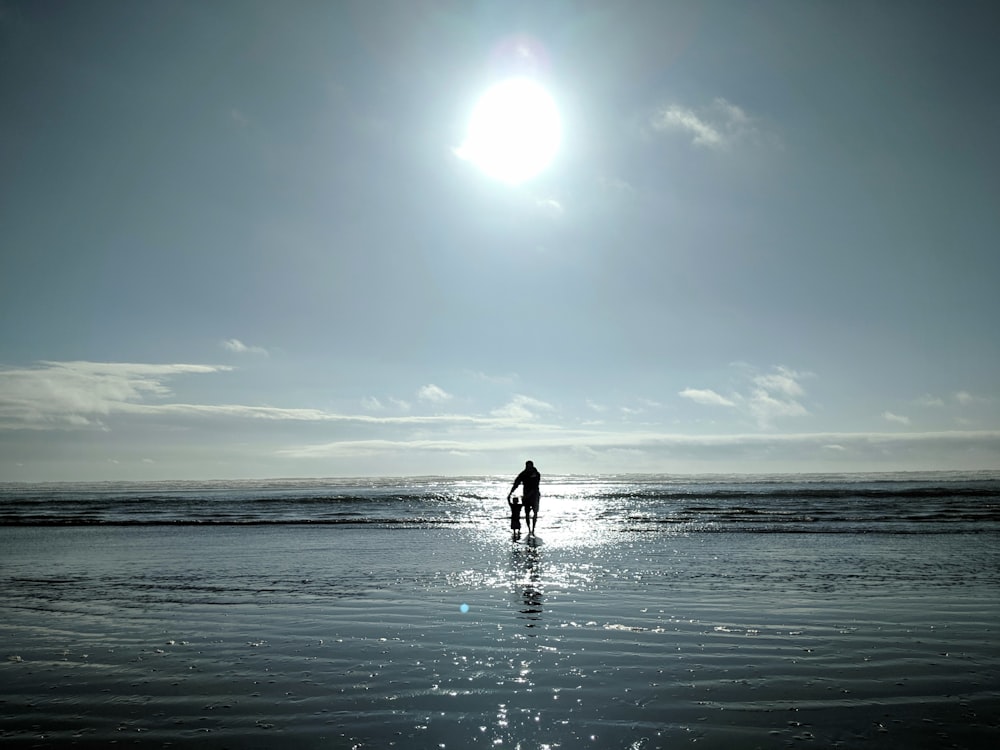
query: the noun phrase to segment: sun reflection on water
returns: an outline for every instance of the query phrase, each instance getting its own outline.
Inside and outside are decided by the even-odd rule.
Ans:
[[[606,488],[602,485],[582,486],[578,483],[556,483],[545,486],[540,502],[536,538],[525,537],[522,541],[528,544],[561,548],[576,547],[602,546],[615,541],[615,535],[623,530],[621,501],[607,499]]]

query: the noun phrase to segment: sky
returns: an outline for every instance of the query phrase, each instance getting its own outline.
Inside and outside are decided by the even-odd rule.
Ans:
[[[426,0],[335,2],[64,2],[0,0],[0,481],[31,481],[510,474],[532,458],[543,474],[818,472],[1000,469],[1000,144],[1000,53],[997,6],[987,2],[695,2]],[[475,105],[491,84],[526,76],[548,93],[559,115],[558,147],[545,169],[517,183],[484,172],[463,150]]]

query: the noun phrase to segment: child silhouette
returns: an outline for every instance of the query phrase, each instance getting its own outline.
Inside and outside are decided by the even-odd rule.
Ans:
[[[513,532],[513,537],[515,540],[520,538],[520,531],[521,527],[520,518],[520,510],[521,506],[519,502],[519,498],[512,498],[508,496],[507,501],[511,511],[510,526]]]

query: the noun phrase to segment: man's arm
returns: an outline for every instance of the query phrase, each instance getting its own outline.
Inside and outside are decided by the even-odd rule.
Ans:
[[[522,482],[523,476],[523,471],[515,479],[511,489],[508,494],[508,500],[513,493]]]

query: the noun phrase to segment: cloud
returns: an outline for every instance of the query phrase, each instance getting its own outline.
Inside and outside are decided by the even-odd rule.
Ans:
[[[470,415],[413,416],[377,416],[365,414],[344,414],[309,408],[288,408],[234,404],[198,404],[169,402],[173,393],[167,385],[168,380],[180,375],[216,373],[230,371],[232,367],[211,365],[72,362],[40,362],[36,367],[0,369],[0,429],[108,429],[107,422],[112,418],[151,418],[159,420],[192,419],[241,419],[304,422],[338,422],[377,425],[415,425],[498,424],[495,418]],[[382,403],[371,396],[361,402],[368,410],[378,410]],[[428,385],[430,395],[436,398],[448,397],[442,390]],[[406,402],[390,399],[392,404],[405,411],[410,407]]]
[[[364,410],[370,412],[380,412],[385,410],[389,407],[380,399],[373,396],[364,396],[361,401],[361,405]],[[411,404],[404,400],[391,397],[387,399],[388,405],[394,407],[397,411],[408,412],[411,408]]]
[[[514,383],[518,378],[517,374],[501,374],[499,375],[489,374],[479,371],[472,371],[468,374],[475,379],[495,385],[504,385],[508,386]]]
[[[678,104],[669,104],[654,114],[650,121],[650,125],[655,132],[678,132],[689,136],[693,145],[716,150],[724,150],[739,142],[758,137],[760,132],[756,121],[741,108],[722,98],[716,98],[710,105],[697,108],[684,107]]]
[[[736,404],[730,400],[710,389],[701,389],[687,388],[679,392],[679,395],[700,404],[718,406],[734,407]]]
[[[764,390],[757,390],[749,401],[749,409],[756,419],[760,427],[764,429],[771,427],[775,419],[785,417],[798,417],[809,416],[809,411],[800,403],[794,400],[778,398]]]
[[[439,387],[433,384],[429,384],[422,387],[418,390],[418,398],[423,401],[427,401],[435,403],[442,403],[452,398],[452,396]]]
[[[953,393],[953,398],[960,406],[968,406],[976,404],[990,404],[995,402],[993,397],[974,394],[964,390]]]
[[[172,395],[165,382],[178,375],[215,373],[232,369],[224,366],[179,364],[152,364],[42,361],[36,367],[0,369],[0,429],[43,429],[55,427],[75,428],[102,425],[102,419],[114,413],[122,413],[150,399],[160,400]]]
[[[565,211],[563,204],[559,201],[553,198],[544,198],[535,201],[535,206],[542,215],[552,219],[559,219],[564,215]]]
[[[908,425],[912,422],[907,416],[899,415],[889,411],[884,411],[881,416],[887,421],[904,425]]]
[[[236,108],[231,108],[229,114],[231,119],[236,126],[240,128],[246,128],[250,123],[249,118],[240,110]]]
[[[779,365],[772,373],[755,376],[753,380],[754,384],[761,390],[788,399],[801,397],[805,391],[798,382],[802,375]]]
[[[615,196],[629,198],[633,198],[637,193],[636,188],[629,182],[619,177],[613,176],[606,176],[599,178],[598,183],[601,188],[609,194]]]
[[[504,429],[491,438],[475,440],[439,439],[420,437],[414,439],[348,440],[285,447],[278,452],[282,455],[302,459],[351,458],[364,454],[386,460],[396,456],[411,456],[415,453],[442,454],[459,451],[464,455],[486,455],[491,466],[495,460],[491,455],[504,456],[511,452],[522,454],[528,452],[551,462],[558,456],[582,458],[586,471],[621,471],[620,457],[627,454],[635,459],[629,467],[661,471],[667,460],[679,465],[707,465],[731,467],[791,467],[800,472],[805,467],[829,467],[831,461],[855,471],[877,462],[880,467],[925,468],[929,459],[946,456],[961,462],[971,454],[988,457],[1000,452],[1000,431],[961,431],[914,433],[834,433],[690,435],[643,432],[630,433],[589,430],[552,430],[512,434]]]
[[[171,387],[177,379],[190,375],[219,375],[233,368],[213,365],[74,362],[41,362],[25,368],[0,368],[0,440],[7,467],[26,462],[8,448],[31,452],[33,462],[57,463],[70,445],[76,455],[103,466],[109,458],[139,464],[141,455],[156,459],[156,472],[170,472],[183,447],[191,457],[236,450],[226,436],[235,437],[241,456],[252,451],[255,471],[295,472],[295,466],[279,461],[344,457],[344,464],[316,464],[316,472],[359,472],[351,457],[370,456],[372,471],[482,471],[527,452],[552,466],[550,472],[864,470],[868,468],[972,468],[995,465],[1000,451],[1000,431],[829,433],[680,434],[660,431],[651,425],[612,428],[600,423],[556,423],[553,404],[519,393],[491,412],[449,413],[418,415],[397,411],[400,401],[369,396],[361,400],[357,413],[339,413],[317,408],[178,402]],[[726,400],[734,412],[749,416],[755,407],[769,415],[802,413],[804,375],[784,367],[763,372],[743,369],[743,388],[725,396],[708,389],[687,389],[686,399],[700,398],[707,408]],[[101,430],[100,440],[93,440],[94,430]]]
[[[667,130],[674,129],[687,131],[691,135],[694,145],[713,147],[723,145],[723,136],[719,129],[697,115],[694,111],[675,105],[671,105],[662,110],[653,120],[653,128],[659,130]]]
[[[507,404],[490,412],[492,416],[508,419],[519,420],[531,420],[537,418],[539,411],[553,411],[554,407],[546,402],[517,393]]]
[[[361,401],[362,408],[368,411],[380,411],[385,408],[378,398],[370,396],[365,396]]]
[[[762,429],[768,429],[777,418],[809,416],[809,412],[799,399],[806,393],[798,381],[807,375],[779,365],[772,373],[753,376],[751,390],[746,399],[747,408]]]
[[[434,415],[378,416],[366,414],[346,414],[310,408],[265,407],[236,404],[191,404],[174,403],[170,404],[128,404],[118,410],[121,414],[164,418],[173,417],[227,418],[320,423],[326,422],[352,423],[361,425],[402,426],[416,426],[439,425],[447,427],[464,424],[474,426],[482,425],[499,426],[496,419],[474,415],[452,414]]]
[[[346,440],[284,448],[277,451],[278,455],[299,458],[344,458],[353,459],[364,456],[377,456],[404,450],[408,452],[419,451],[436,453],[467,454],[471,448],[468,444],[460,441],[427,439],[403,440],[369,439],[365,440]]]
[[[753,418],[761,429],[769,429],[778,418],[810,416],[810,413],[800,400],[806,393],[799,380],[809,377],[809,373],[801,373],[782,366],[773,367],[769,373],[760,373],[748,365],[739,364],[746,382],[741,391],[735,392],[730,397],[726,397],[711,389],[686,388],[678,394],[701,405],[734,407]]]
[[[988,404],[994,400],[987,396],[976,395],[965,390],[961,390],[951,394],[950,399],[953,402],[963,407],[975,404]],[[928,393],[914,400],[915,405],[923,407],[943,407],[947,405],[948,401],[944,398],[933,396]]]
[[[264,356],[268,356],[268,352],[265,348],[257,346],[248,346],[238,339],[232,338],[221,342],[222,347],[228,351],[240,354],[254,354]]]

